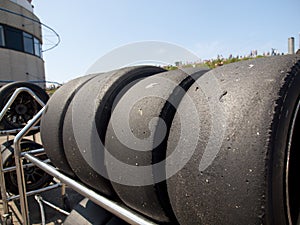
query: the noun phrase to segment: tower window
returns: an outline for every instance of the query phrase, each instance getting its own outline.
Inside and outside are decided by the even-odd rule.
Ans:
[[[23,51],[23,36],[22,31],[11,27],[5,27],[5,47],[6,47],[10,49],[18,50],[19,51]]]
[[[3,26],[0,25],[0,46],[3,46],[1,47],[5,46],[4,33]]]
[[[34,54],[34,49],[33,36],[27,33],[23,32],[23,36],[24,50],[27,53]]]
[[[0,25],[0,47],[4,47],[3,48],[15,50],[27,53],[41,58],[42,56],[42,46],[40,40],[33,35],[31,34],[16,28],[7,25],[1,24]]]
[[[39,57],[42,57],[42,49],[40,41],[36,38],[34,38],[34,45],[35,55]]]

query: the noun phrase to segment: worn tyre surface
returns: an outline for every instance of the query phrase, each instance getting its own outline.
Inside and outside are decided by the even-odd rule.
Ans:
[[[27,122],[42,108],[27,92],[21,92],[18,96],[4,117],[0,124],[0,129],[8,130],[12,129],[16,129],[24,127]],[[9,100],[12,95],[16,89],[22,87],[26,87],[30,89],[46,104],[49,98],[48,94],[40,87],[32,83],[26,82],[14,82],[6,85],[0,88],[0,109],[2,110],[5,105]],[[30,134],[36,133],[39,131],[31,131]]]
[[[71,177],[75,177],[75,175],[70,167],[65,155],[63,144],[63,139],[62,134],[64,121],[66,112],[73,98],[76,93],[82,86],[96,75],[88,75],[70,81],[58,89],[51,97],[46,106],[46,109],[42,117],[41,122],[41,139],[45,150],[49,158],[53,164],[63,172]]]
[[[177,107],[185,92],[192,84],[195,78],[204,74],[207,70],[192,69],[187,71],[178,70],[161,73],[146,78],[138,82],[118,98],[120,98],[113,111],[110,122],[107,129],[105,141],[105,146],[107,150],[116,160],[112,158],[106,157],[108,174],[115,190],[120,198],[126,205],[155,220],[161,222],[170,222],[175,217],[173,217],[167,193],[161,193],[160,185],[156,183],[155,172],[151,165],[164,159],[165,155],[165,146],[167,134]],[[149,169],[141,169],[144,167],[149,167]],[[156,171],[157,174],[162,171]]]
[[[29,191],[36,190],[47,186],[53,181],[53,177],[37,167],[33,166],[34,167],[24,168],[24,174],[26,182],[26,190]],[[13,141],[9,141],[1,144],[1,152],[3,163],[4,168],[15,166],[14,150],[13,145]],[[5,180],[7,191],[13,194],[19,194],[17,180],[16,171],[12,171],[14,172],[9,172],[5,173]],[[24,151],[30,150],[41,149],[42,145],[29,140],[24,139],[21,143],[21,150]],[[41,160],[48,159],[44,153],[43,155],[36,155]],[[29,162],[23,161],[24,165]]]
[[[187,93],[193,101],[196,107],[201,127],[199,132],[190,120],[191,134],[183,138],[188,144],[193,136],[199,136],[195,149],[186,147],[182,149],[182,155],[169,163],[174,165],[178,164],[188,155],[193,154],[184,167],[175,175],[167,180],[167,189],[173,210],[180,224],[296,224],[300,206],[299,190],[300,186],[295,174],[299,171],[299,142],[295,135],[299,136],[300,116],[299,110],[300,82],[300,56],[291,55],[271,57],[231,64],[213,70],[200,77]],[[181,122],[176,114],[169,135],[167,154],[171,154],[180,140]],[[185,97],[178,107],[182,109],[188,108]],[[191,116],[187,109],[187,118]]]
[[[63,136],[64,148],[67,159],[74,173],[78,176],[81,181],[96,190],[107,196],[113,196],[114,192],[110,182],[107,179],[105,164],[103,142],[107,126],[115,98],[119,93],[123,87],[139,79],[161,72],[166,71],[161,68],[150,66],[133,67],[125,68],[103,74],[94,78],[85,84],[77,93],[71,103],[66,113],[63,130]]]

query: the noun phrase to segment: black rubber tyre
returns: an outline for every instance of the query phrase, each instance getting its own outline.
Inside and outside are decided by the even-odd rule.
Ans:
[[[47,186],[53,181],[53,177],[37,167],[33,167],[25,168],[24,170],[24,174],[26,182],[26,190],[29,191],[36,190]],[[3,162],[4,168],[15,166],[14,151],[13,145],[13,141],[9,141],[1,144],[1,151]],[[14,170],[13,172],[9,172],[5,173],[5,180],[7,191],[13,194],[17,194],[19,193],[18,189],[16,173]],[[24,139],[21,143],[21,147],[22,151],[40,149],[42,148],[42,145],[29,140]],[[44,154],[35,156],[42,160],[48,159],[46,158],[48,157]],[[26,165],[28,162],[24,160],[22,165]]]
[[[70,81],[58,89],[51,97],[46,105],[46,109],[42,117],[40,130],[41,132],[41,139],[45,150],[47,154],[53,165],[60,169],[64,173],[74,178],[75,176],[66,158],[63,146],[63,138],[62,136],[63,124],[66,112],[73,98],[76,93],[82,86],[96,75],[88,75]]]
[[[107,179],[104,157],[103,141],[115,97],[124,86],[134,81],[166,70],[161,68],[150,66],[141,66],[139,67],[133,67],[125,68],[115,71],[105,73],[92,79],[83,86],[74,97],[67,111],[65,118],[63,130],[63,141],[66,157],[73,171],[82,182],[94,189],[107,196],[114,196],[115,194],[110,182]],[[101,132],[100,137],[98,134],[99,128]]]
[[[70,214],[65,220],[63,224],[66,225],[128,225],[127,223],[118,218],[114,216],[110,213],[94,203],[86,198],[85,198],[77,205],[73,209]]]
[[[18,96],[4,117],[0,124],[0,129],[4,130],[8,130],[22,128],[42,107],[26,92],[21,92]],[[22,87],[26,87],[30,89],[46,104],[49,98],[48,94],[44,90],[38,86],[32,83],[24,82],[15,82],[5,85],[0,88],[0,109],[2,110],[5,105],[16,89]],[[32,131],[28,134],[33,134],[39,131]]]
[[[126,205],[143,214],[159,222],[170,222],[170,218],[174,219],[168,197],[167,192],[163,193],[160,192],[161,186],[166,186],[156,176],[155,172],[159,173],[162,171],[153,171],[152,164],[158,163],[165,158],[165,150],[168,133],[177,106],[184,95],[186,90],[193,84],[194,79],[204,74],[208,70],[198,69],[191,70],[177,70],[160,73],[144,79],[140,81],[127,90],[125,94],[118,96],[119,100],[113,111],[106,133],[105,146],[107,150],[117,161],[111,160],[106,156],[106,162],[108,174],[115,190],[120,198]],[[153,122],[156,117],[161,119]],[[151,169],[141,169],[146,166]],[[175,223],[173,219],[172,224]]]
[[[63,224],[66,225],[105,225],[112,217],[112,215],[107,211],[102,208],[86,198],[81,201],[81,202],[77,204],[66,219]]]
[[[105,224],[108,225],[129,225],[129,224],[122,220],[117,217],[113,217]]]
[[[299,142],[300,118],[299,106],[300,96],[300,56],[291,55],[271,57],[231,64],[213,70],[200,77],[187,93],[196,106],[201,128],[198,132],[194,121],[189,121],[191,131],[184,141],[190,144],[192,137],[198,137],[197,145],[194,149],[187,147],[183,148],[181,156],[168,163],[172,165],[180,164],[190,153],[192,157],[185,166],[175,175],[167,180],[167,188],[172,207],[179,223],[183,225],[200,224],[273,224],[290,225],[295,224],[298,218],[300,206],[300,185],[298,177],[300,167]],[[179,117],[175,115],[168,141],[167,155],[172,154],[180,138],[181,124]],[[177,109],[186,111],[186,121],[191,116],[187,102],[184,97]]]
[[[63,209],[67,211],[71,211],[71,207],[72,209],[71,204],[69,198],[67,194],[66,194],[62,196]]]

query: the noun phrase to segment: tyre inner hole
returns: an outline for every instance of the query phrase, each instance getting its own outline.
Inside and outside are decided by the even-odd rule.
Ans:
[[[289,221],[292,225],[300,224],[300,181],[299,177],[300,167],[300,100],[294,117],[294,123],[292,127],[290,139],[290,145],[287,164],[287,178],[286,182],[287,194],[287,205]]]

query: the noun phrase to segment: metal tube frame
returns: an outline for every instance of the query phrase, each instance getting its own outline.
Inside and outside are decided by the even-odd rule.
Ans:
[[[21,153],[21,148],[20,144],[22,139],[30,130],[30,128],[34,127],[40,120],[41,117],[45,109],[45,107],[43,107],[27,124],[16,136],[14,140],[14,150],[15,160],[17,179],[19,193],[20,197],[20,201],[21,211],[23,218],[23,224],[26,225],[30,225],[29,212],[27,199],[26,192],[26,181],[24,176],[23,163]]]
[[[11,166],[13,167],[8,167],[3,169],[4,174],[5,173],[10,172],[12,172],[16,170],[16,166]],[[29,168],[32,167],[36,166],[32,163],[27,163],[29,164],[23,165],[24,170],[25,169]],[[48,159],[45,160],[43,160],[43,162],[48,163],[51,161]]]
[[[2,131],[1,130],[0,135],[7,135],[7,139],[9,139],[9,135],[14,133],[19,132],[14,140],[14,145],[15,149],[14,153],[15,157],[16,169],[20,198],[21,208],[23,220],[23,224],[29,225],[28,206],[26,206],[27,202],[25,181],[23,167],[21,159],[21,152],[20,143],[23,137],[27,134],[29,130],[38,129],[38,127],[34,127],[38,122],[40,120],[35,120],[31,119],[25,127],[21,129],[17,129]],[[44,108],[45,104],[30,88],[21,87],[16,89],[0,113],[0,121],[1,121],[9,109],[9,108],[13,103],[21,92],[26,92],[31,95],[34,99],[39,104]],[[1,191],[3,206],[3,213],[2,217],[5,223],[6,219],[10,214],[8,204],[9,198],[7,195],[7,191],[5,181],[3,164],[2,157],[0,157],[0,179]]]
[[[0,171],[1,169],[0,175],[1,195],[3,203],[3,215],[0,216],[2,216],[2,220],[6,220],[4,219],[9,216],[9,211],[7,197],[6,187],[4,173],[3,169],[3,165],[2,154],[0,157]]]
[[[5,130],[0,130],[0,136],[7,136],[11,134],[15,134],[22,130],[24,128],[18,128],[20,129]],[[39,126],[35,126],[37,127],[34,127],[30,130],[38,130],[39,128]]]
[[[38,195],[35,195],[35,198],[38,199],[47,206],[65,215],[66,216],[70,215],[70,213],[66,211],[51,203],[43,199],[42,196]]]
[[[56,183],[51,185],[50,185],[43,188],[42,188],[35,190],[27,192],[26,195],[27,197],[30,196],[41,193],[42,192],[48,191],[62,186],[62,184],[60,183]],[[20,199],[20,195],[13,195],[15,196],[11,196],[6,199],[9,201],[11,201]]]
[[[39,205],[41,214],[42,224],[43,225],[45,225],[46,224],[45,213],[42,201],[41,202],[41,198],[40,195],[35,195],[35,198]]]

